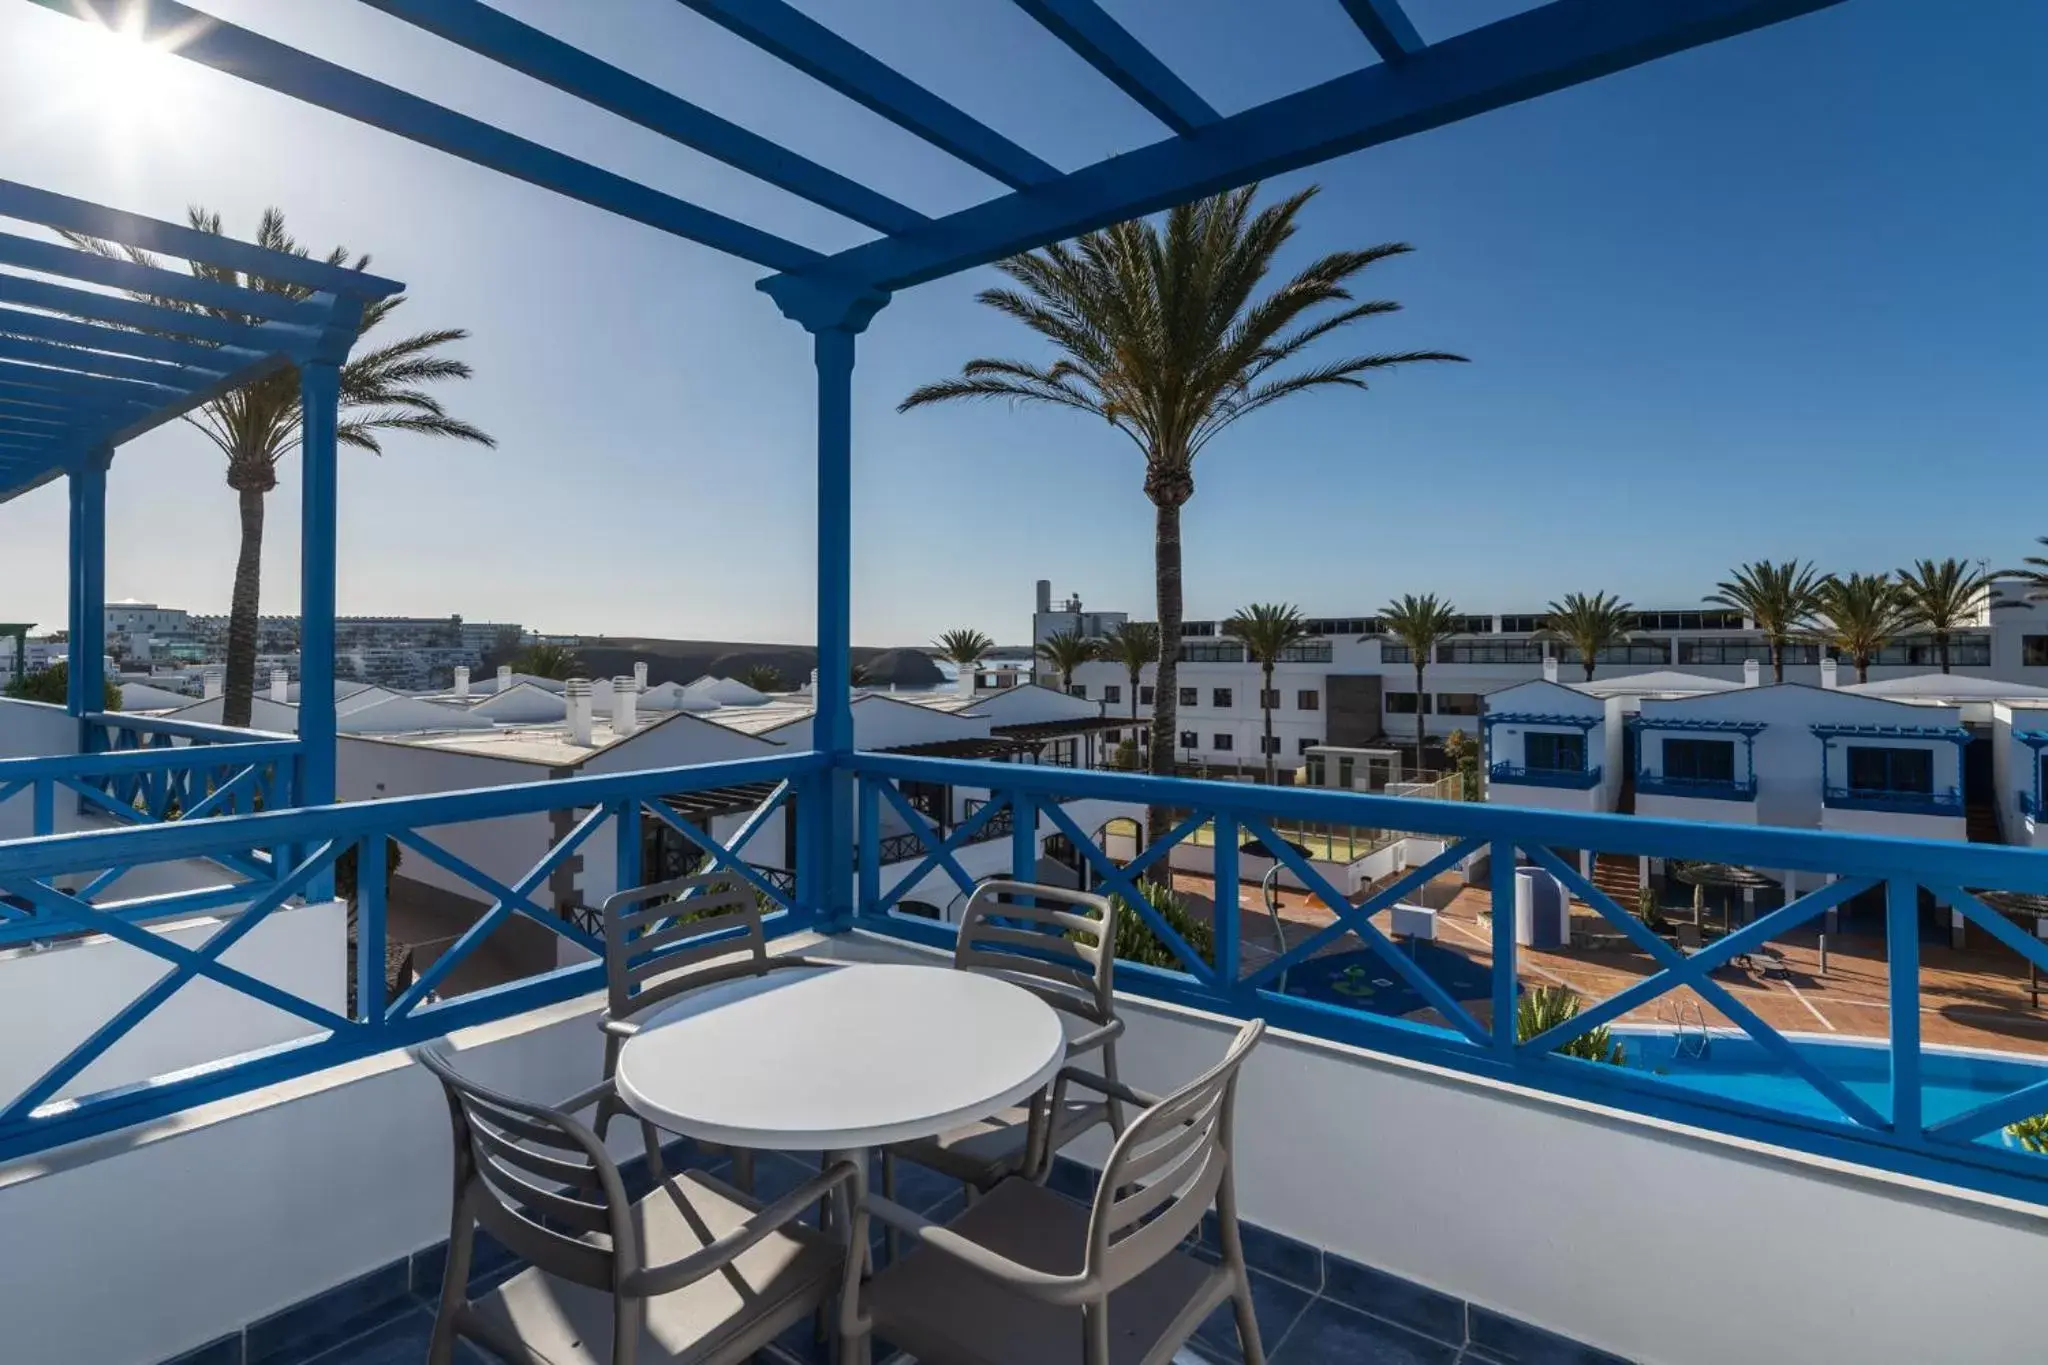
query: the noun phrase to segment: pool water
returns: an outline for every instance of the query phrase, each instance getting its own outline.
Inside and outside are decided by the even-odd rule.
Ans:
[[[1709,1035],[1703,1056],[1688,1055],[1701,1041],[1699,1034],[1680,1035],[1667,1031],[1615,1029],[1613,1036],[1625,1049],[1627,1064],[1687,1087],[1792,1112],[1833,1119],[1843,1117],[1827,1098],[1747,1036]],[[1954,1050],[1924,1049],[1921,1057],[1923,1121],[1935,1122],[2048,1078],[2048,1058],[2041,1061]],[[1890,1115],[1890,1051],[1883,1042],[1796,1038],[1787,1040],[1797,1052],[1881,1114]]]

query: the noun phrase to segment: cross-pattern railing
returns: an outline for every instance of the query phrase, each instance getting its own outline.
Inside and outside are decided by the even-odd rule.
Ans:
[[[745,862],[744,847],[824,766],[816,754],[799,755],[229,817],[0,843],[0,894],[33,910],[39,935],[98,933],[164,960],[172,969],[15,1096],[0,1096],[0,1159],[174,1111],[208,1098],[270,1083],[602,987],[603,938],[549,904],[547,887],[600,834],[612,838],[616,885],[638,884],[643,818],[662,820],[706,852],[712,863],[777,906],[777,933],[809,923],[791,889]],[[203,979],[297,1017],[308,1030],[299,1042],[217,1064],[197,1074],[110,1094],[79,1097],[68,1093],[78,1076],[189,982]],[[357,1003],[352,1016],[337,1012],[224,963],[226,952],[281,909],[304,899],[351,849],[356,867]],[[383,971],[388,930],[387,880],[362,870],[385,868],[391,842],[403,849],[407,866],[429,865],[479,894],[479,914],[397,999],[386,1002]],[[532,921],[593,955],[587,962],[440,1000],[450,978],[496,930],[515,917]],[[81,869],[132,868],[197,860],[238,868],[249,848],[275,849],[276,863],[199,897],[189,893],[102,904],[66,885]],[[568,811],[567,832],[555,833],[524,873],[506,880],[449,850],[449,827]],[[659,798],[749,783],[775,783],[762,803],[722,842]],[[234,910],[204,945],[193,949],[152,931],[147,923],[204,906]],[[815,868],[816,847],[799,828],[799,870]]]
[[[643,819],[663,821],[777,909],[775,930],[860,928],[939,946],[951,942],[949,925],[891,912],[909,890],[936,873],[965,891],[974,885],[959,852],[1007,819],[1012,871],[1035,876],[1048,837],[1062,838],[1092,885],[1129,905],[1173,967],[1126,963],[1120,987],[1551,1092],[1835,1157],[2048,1202],[2048,1166],[1999,1140],[2004,1126],[2048,1110],[2048,1067],[2007,1094],[1930,1098],[1922,1079],[1919,899],[1925,892],[2031,966],[2048,969],[2048,947],[1985,901],[1989,890],[2048,895],[2048,861],[2026,849],[1736,825],[1694,823],[1041,767],[863,754],[838,771],[813,752],[763,759],[0,842],[0,896],[37,913],[46,929],[103,934],[166,961],[166,974],[18,1095],[0,1097],[0,1160],[598,988],[603,943],[590,924],[563,916],[557,874],[580,878],[578,904],[639,880]],[[229,966],[222,956],[269,916],[302,900],[349,850],[358,869],[382,868],[395,842],[410,872],[429,865],[479,893],[475,921],[393,1001],[382,990],[390,889],[375,875],[357,879],[358,981],[355,1007],[344,1014]],[[1392,942],[1389,911],[1443,875],[1466,869],[1500,906],[1513,905],[1518,866],[1545,871],[1636,954],[1640,973],[1618,991],[1530,1037],[1518,1032],[1516,1005],[1530,959],[1507,913],[1475,921],[1476,981],[1439,979],[1443,948],[1424,955]],[[1887,1077],[1880,1088],[1851,1086],[1765,1017],[1729,969],[1867,892],[1880,899],[1886,954]],[[79,1075],[187,983],[203,979],[299,1018],[307,1031],[299,1041],[117,1093],[74,1095]],[[1577,849],[1796,872],[1821,886],[1689,952],[1595,886],[1572,860]],[[1560,1052],[1596,1029],[1641,1018],[1674,991],[1716,1013],[1804,1089],[1799,1103],[1713,1092],[1634,1067],[1595,1065]],[[1276,948],[1250,944],[1238,915],[1214,916],[1203,934],[1154,905],[1143,886],[1184,848],[1225,887],[1239,884],[1240,848],[1251,839],[1276,853],[1280,872],[1318,899],[1328,918]],[[250,850],[272,850],[273,863],[209,893],[224,925],[194,948],[155,935],[146,923],[201,904],[190,895],[107,903],[79,894],[82,871],[198,860],[227,866]],[[592,960],[455,994],[451,978],[497,928],[520,917],[594,955]],[[1408,830],[1409,865],[1353,891],[1279,832],[1319,824]],[[447,827],[566,812],[517,877],[452,852]],[[1399,1014],[1308,992],[1300,984],[1326,952],[1363,949],[1410,1001]],[[859,862],[852,919],[818,908],[836,902],[823,832],[832,788],[851,779]],[[761,782],[770,794],[722,841],[660,797]],[[989,800],[943,834],[897,787],[903,781],[989,791]],[[779,876],[746,862],[747,843],[791,809],[798,819],[796,872]],[[878,833],[883,810],[894,809],[926,850],[905,876],[884,880]],[[1108,855],[1103,808],[1171,810],[1170,828],[1132,852],[1127,831]],[[597,884],[572,858],[610,838],[614,865]]]
[[[1532,767],[1504,762],[1495,762],[1489,766],[1489,777],[1494,781],[1507,784],[1556,787],[1578,789],[1590,789],[1599,785],[1602,775],[1602,768],[1598,764],[1585,768],[1552,768]]]
[[[1474,1073],[1865,1163],[2048,1199],[2048,1168],[1999,1139],[2005,1125],[2048,1110],[2048,1071],[2013,1093],[1930,1114],[1922,1090],[1919,897],[1923,889],[2022,960],[2048,970],[2048,947],[1985,903],[1979,890],[2048,892],[2048,861],[2025,849],[1541,810],[883,755],[857,756],[863,820],[887,803],[902,811],[898,781],[986,787],[992,795],[975,819],[1008,808],[1023,831],[1043,820],[1076,847],[1098,889],[1121,897],[1174,957],[1175,969],[1123,965],[1119,987],[1408,1055]],[[1479,863],[1494,905],[1514,906],[1517,866],[1544,870],[1643,959],[1643,976],[1534,1037],[1519,1037],[1515,1015],[1526,951],[1517,947],[1514,914],[1492,914],[1481,959],[1483,990],[1438,980],[1429,962],[1391,941],[1387,912],[1438,877]],[[1876,1098],[1845,1084],[1716,974],[1871,890],[1881,892],[1888,968],[1889,1080]],[[1801,872],[1823,885],[1693,951],[1679,947],[1595,885],[1558,849],[1582,849]],[[1561,1054],[1563,1047],[1677,992],[1690,992],[1822,1101],[1779,1104],[1679,1084],[1645,1069],[1592,1063]],[[1331,922],[1254,961],[1237,915],[1212,918],[1213,947],[1200,953],[1139,887],[1205,826],[1212,826],[1215,886],[1236,885],[1239,842],[1255,838],[1277,852],[1280,866],[1329,909]],[[1280,821],[1325,821],[1407,830],[1434,853],[1365,896],[1340,890],[1317,864],[1274,833]],[[1310,997],[1283,984],[1319,955],[1340,947],[1371,949],[1376,973],[1397,978],[1426,1009],[1386,1015]],[[926,822],[927,858],[891,887],[864,876],[856,923],[878,932],[936,945],[949,942],[950,927],[892,913],[897,898],[936,870],[966,889],[972,881],[953,856],[973,833],[973,819],[944,837]],[[1155,803],[1179,818],[1128,861],[1112,858],[1062,807],[1075,798]],[[1018,876],[1037,865],[1038,850],[1029,836],[1012,842]]]

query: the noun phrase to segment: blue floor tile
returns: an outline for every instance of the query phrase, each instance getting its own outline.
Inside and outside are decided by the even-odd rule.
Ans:
[[[235,1333],[184,1353],[164,1363],[164,1365],[243,1365],[243,1342],[241,1333]]]
[[[1325,1258],[1324,1295],[1338,1303],[1405,1326],[1437,1340],[1456,1345],[1465,1342],[1466,1304],[1461,1300],[1391,1274],[1332,1254]]]
[[[408,1260],[402,1259],[248,1326],[245,1341],[245,1358],[249,1365],[297,1365],[331,1346],[354,1337],[416,1302],[411,1295]]]
[[[515,1272],[522,1264],[517,1255],[482,1228],[475,1230],[468,1290],[472,1297],[487,1292]],[[413,1254],[411,1259],[410,1282],[412,1293],[430,1304],[438,1303],[441,1292],[448,1246],[444,1242]]]
[[[1047,1183],[1048,1187],[1059,1193],[1083,1203],[1092,1202],[1098,1182],[1098,1171],[1066,1157],[1055,1157]]]
[[[1459,1349],[1422,1336],[1394,1324],[1348,1309],[1325,1298],[1313,1302],[1271,1356],[1272,1365],[1403,1365],[1455,1365]]]
[[[963,1188],[961,1181],[910,1161],[898,1160],[894,1164],[896,1189],[895,1202],[923,1214]],[[871,1189],[878,1193],[883,1189],[880,1157],[878,1153],[871,1163],[869,1180]]]
[[[422,1365],[427,1356],[434,1319],[432,1311],[425,1308],[414,1308],[308,1361],[305,1365]],[[499,1365],[496,1358],[474,1347],[473,1342],[457,1342],[455,1357],[456,1365]]]
[[[1473,1305],[1469,1312],[1469,1335],[1471,1343],[1482,1352],[1482,1359],[1490,1358],[1504,1365],[1630,1365],[1625,1358],[1587,1346],[1543,1328]]]
[[[1266,1275],[1255,1273],[1251,1276],[1254,1313],[1258,1323],[1260,1340],[1268,1355],[1284,1338],[1311,1301],[1312,1295],[1300,1288]],[[1243,1359],[1233,1304],[1226,1302],[1211,1313],[1197,1331],[1195,1341],[1204,1356],[1219,1362],[1235,1362]]]

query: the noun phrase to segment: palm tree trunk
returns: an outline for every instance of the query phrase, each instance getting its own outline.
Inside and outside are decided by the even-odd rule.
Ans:
[[[1866,654],[1858,656],[1856,660],[1857,679],[1858,685],[1867,683],[1869,679],[1870,656]]]
[[[1157,776],[1175,775],[1174,753],[1177,740],[1177,664],[1182,625],[1182,556],[1180,515],[1182,497],[1155,497],[1155,593],[1160,639],[1148,770]],[[1171,828],[1168,808],[1154,805],[1147,810],[1147,845],[1165,836]],[[1160,886],[1171,887],[1170,856],[1155,863],[1149,877]]]
[[[1774,683],[1782,685],[1784,681],[1784,641],[1774,636],[1770,641],[1770,648],[1773,667]]]
[[[1416,720],[1415,766],[1416,772],[1415,780],[1420,780],[1419,775],[1423,765],[1423,753],[1425,741],[1424,678],[1426,665],[1423,661],[1424,651],[1416,650],[1416,676],[1417,684],[1415,696]]]
[[[1262,669],[1263,683],[1261,699],[1264,716],[1264,741],[1262,748],[1264,754],[1266,783],[1275,786],[1277,778],[1274,748],[1274,738],[1271,699],[1273,675],[1273,664],[1267,661]]]
[[[1935,636],[1942,674],[1948,674],[1951,670],[1951,664],[1949,634],[1945,631],[1937,631]]]
[[[264,528],[264,489],[238,486],[240,521],[240,544],[233,584],[229,619],[222,724],[245,727],[251,724],[259,617],[261,557]]]

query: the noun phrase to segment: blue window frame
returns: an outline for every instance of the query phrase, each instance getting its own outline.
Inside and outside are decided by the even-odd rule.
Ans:
[[[1586,764],[1584,735],[1546,732],[1530,732],[1525,735],[1524,746],[1525,767],[1534,770],[1559,771],[1584,771]]]
[[[1912,794],[1931,794],[1933,790],[1933,753],[1930,749],[1853,746],[1847,748],[1847,769],[1849,790],[1857,792],[1886,792]]]
[[[1734,744],[1732,740],[1688,739],[1668,738],[1663,741],[1663,777],[1673,780],[1723,782],[1733,782],[1735,778]]]

